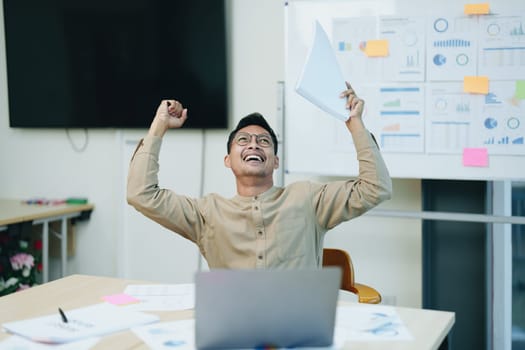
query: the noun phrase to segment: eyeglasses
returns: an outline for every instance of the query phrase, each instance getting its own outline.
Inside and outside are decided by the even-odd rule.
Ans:
[[[255,136],[257,144],[262,147],[267,148],[272,146],[273,142],[271,136],[267,134],[252,134],[244,132],[239,132],[234,136],[234,141],[237,145],[241,146],[245,146],[249,144],[251,142],[252,136]]]

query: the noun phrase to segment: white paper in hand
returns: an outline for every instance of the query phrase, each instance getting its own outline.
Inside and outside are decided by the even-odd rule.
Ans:
[[[346,99],[339,97],[340,93],[347,89],[344,78],[326,33],[320,24],[316,20],[314,39],[301,75],[296,86],[296,91],[302,96],[326,112],[338,119],[345,121],[349,118],[349,111],[345,108]]]

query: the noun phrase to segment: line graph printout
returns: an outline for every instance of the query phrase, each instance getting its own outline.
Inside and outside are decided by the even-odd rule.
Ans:
[[[473,144],[487,148],[490,154],[502,154],[525,155],[525,145],[524,141],[525,131],[525,100],[518,98],[517,83],[513,81],[498,81],[490,83],[490,90],[488,95],[484,96],[482,106],[480,117],[472,124]]]
[[[492,79],[525,79],[525,14],[508,16],[499,15],[483,16],[479,18],[479,24],[480,42],[478,55],[480,60],[479,65],[479,74],[488,76]]]
[[[373,59],[367,57],[364,51],[367,40],[377,39],[377,21],[375,17],[362,17],[358,18],[334,18],[332,24],[332,33],[333,41],[332,45],[335,50],[336,56],[344,76],[351,82],[357,91],[362,91],[364,86],[360,82],[377,82],[381,81],[381,60]]]
[[[490,155],[525,155],[525,99],[520,98],[519,82],[513,81],[495,81],[490,83],[490,92],[486,95],[477,95],[462,93],[460,83],[436,83],[427,88],[426,99],[426,152],[431,153],[461,153],[464,147],[486,148]]]
[[[384,16],[379,19],[379,37],[389,41],[389,55],[382,60],[383,66],[383,79],[386,81],[413,81],[420,82],[424,81],[425,73],[425,23],[423,17],[410,17]]]
[[[424,90],[422,84],[383,84],[375,87],[372,101],[378,101],[371,106],[371,116],[375,119],[372,128],[383,152],[424,153]]]
[[[457,17],[438,16],[427,18],[427,52],[426,56],[427,70],[427,80],[432,81],[462,81],[464,76],[476,76],[477,61],[477,17]]]
[[[455,153],[460,154],[464,148],[468,147],[469,141],[470,122],[464,121],[462,122],[450,120],[440,121],[436,120],[427,122],[427,132],[433,134],[427,140],[427,146],[429,150],[429,153]]]
[[[483,95],[478,95],[468,94],[463,92],[463,87],[461,83],[436,83],[427,88],[426,95],[426,151],[429,153],[454,153],[461,154],[464,147],[476,147],[481,146],[472,144],[472,124],[476,122],[480,117],[481,103],[483,99]]]

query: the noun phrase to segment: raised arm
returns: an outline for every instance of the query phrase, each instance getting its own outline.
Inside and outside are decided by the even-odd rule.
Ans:
[[[159,159],[162,138],[168,129],[181,127],[187,119],[187,109],[183,108],[182,104],[175,100],[163,100],[157,109],[156,113],[146,137],[140,141],[132,157],[129,168],[127,187],[127,202],[138,211],[167,228],[182,235],[194,241],[196,240],[196,229],[200,225],[199,215],[196,215],[195,201],[185,196],[176,194],[173,190],[161,188],[158,183]]]
[[[351,86],[347,82],[347,88],[339,97],[347,99],[346,107],[350,110],[348,119],[345,123],[352,136],[356,150],[359,164],[359,173],[357,178],[344,181],[333,182],[326,184],[314,199],[320,225],[329,229],[342,222],[361,215],[390,197],[392,192],[392,185],[388,170],[377,145],[371,133],[365,128],[362,117],[365,102],[357,96]]]

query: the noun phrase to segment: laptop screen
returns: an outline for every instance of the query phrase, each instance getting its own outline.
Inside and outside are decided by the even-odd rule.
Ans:
[[[196,347],[201,349],[281,347],[330,346],[333,340],[335,317],[341,274],[340,268],[326,268],[311,270],[215,270],[196,273],[195,326]]]

